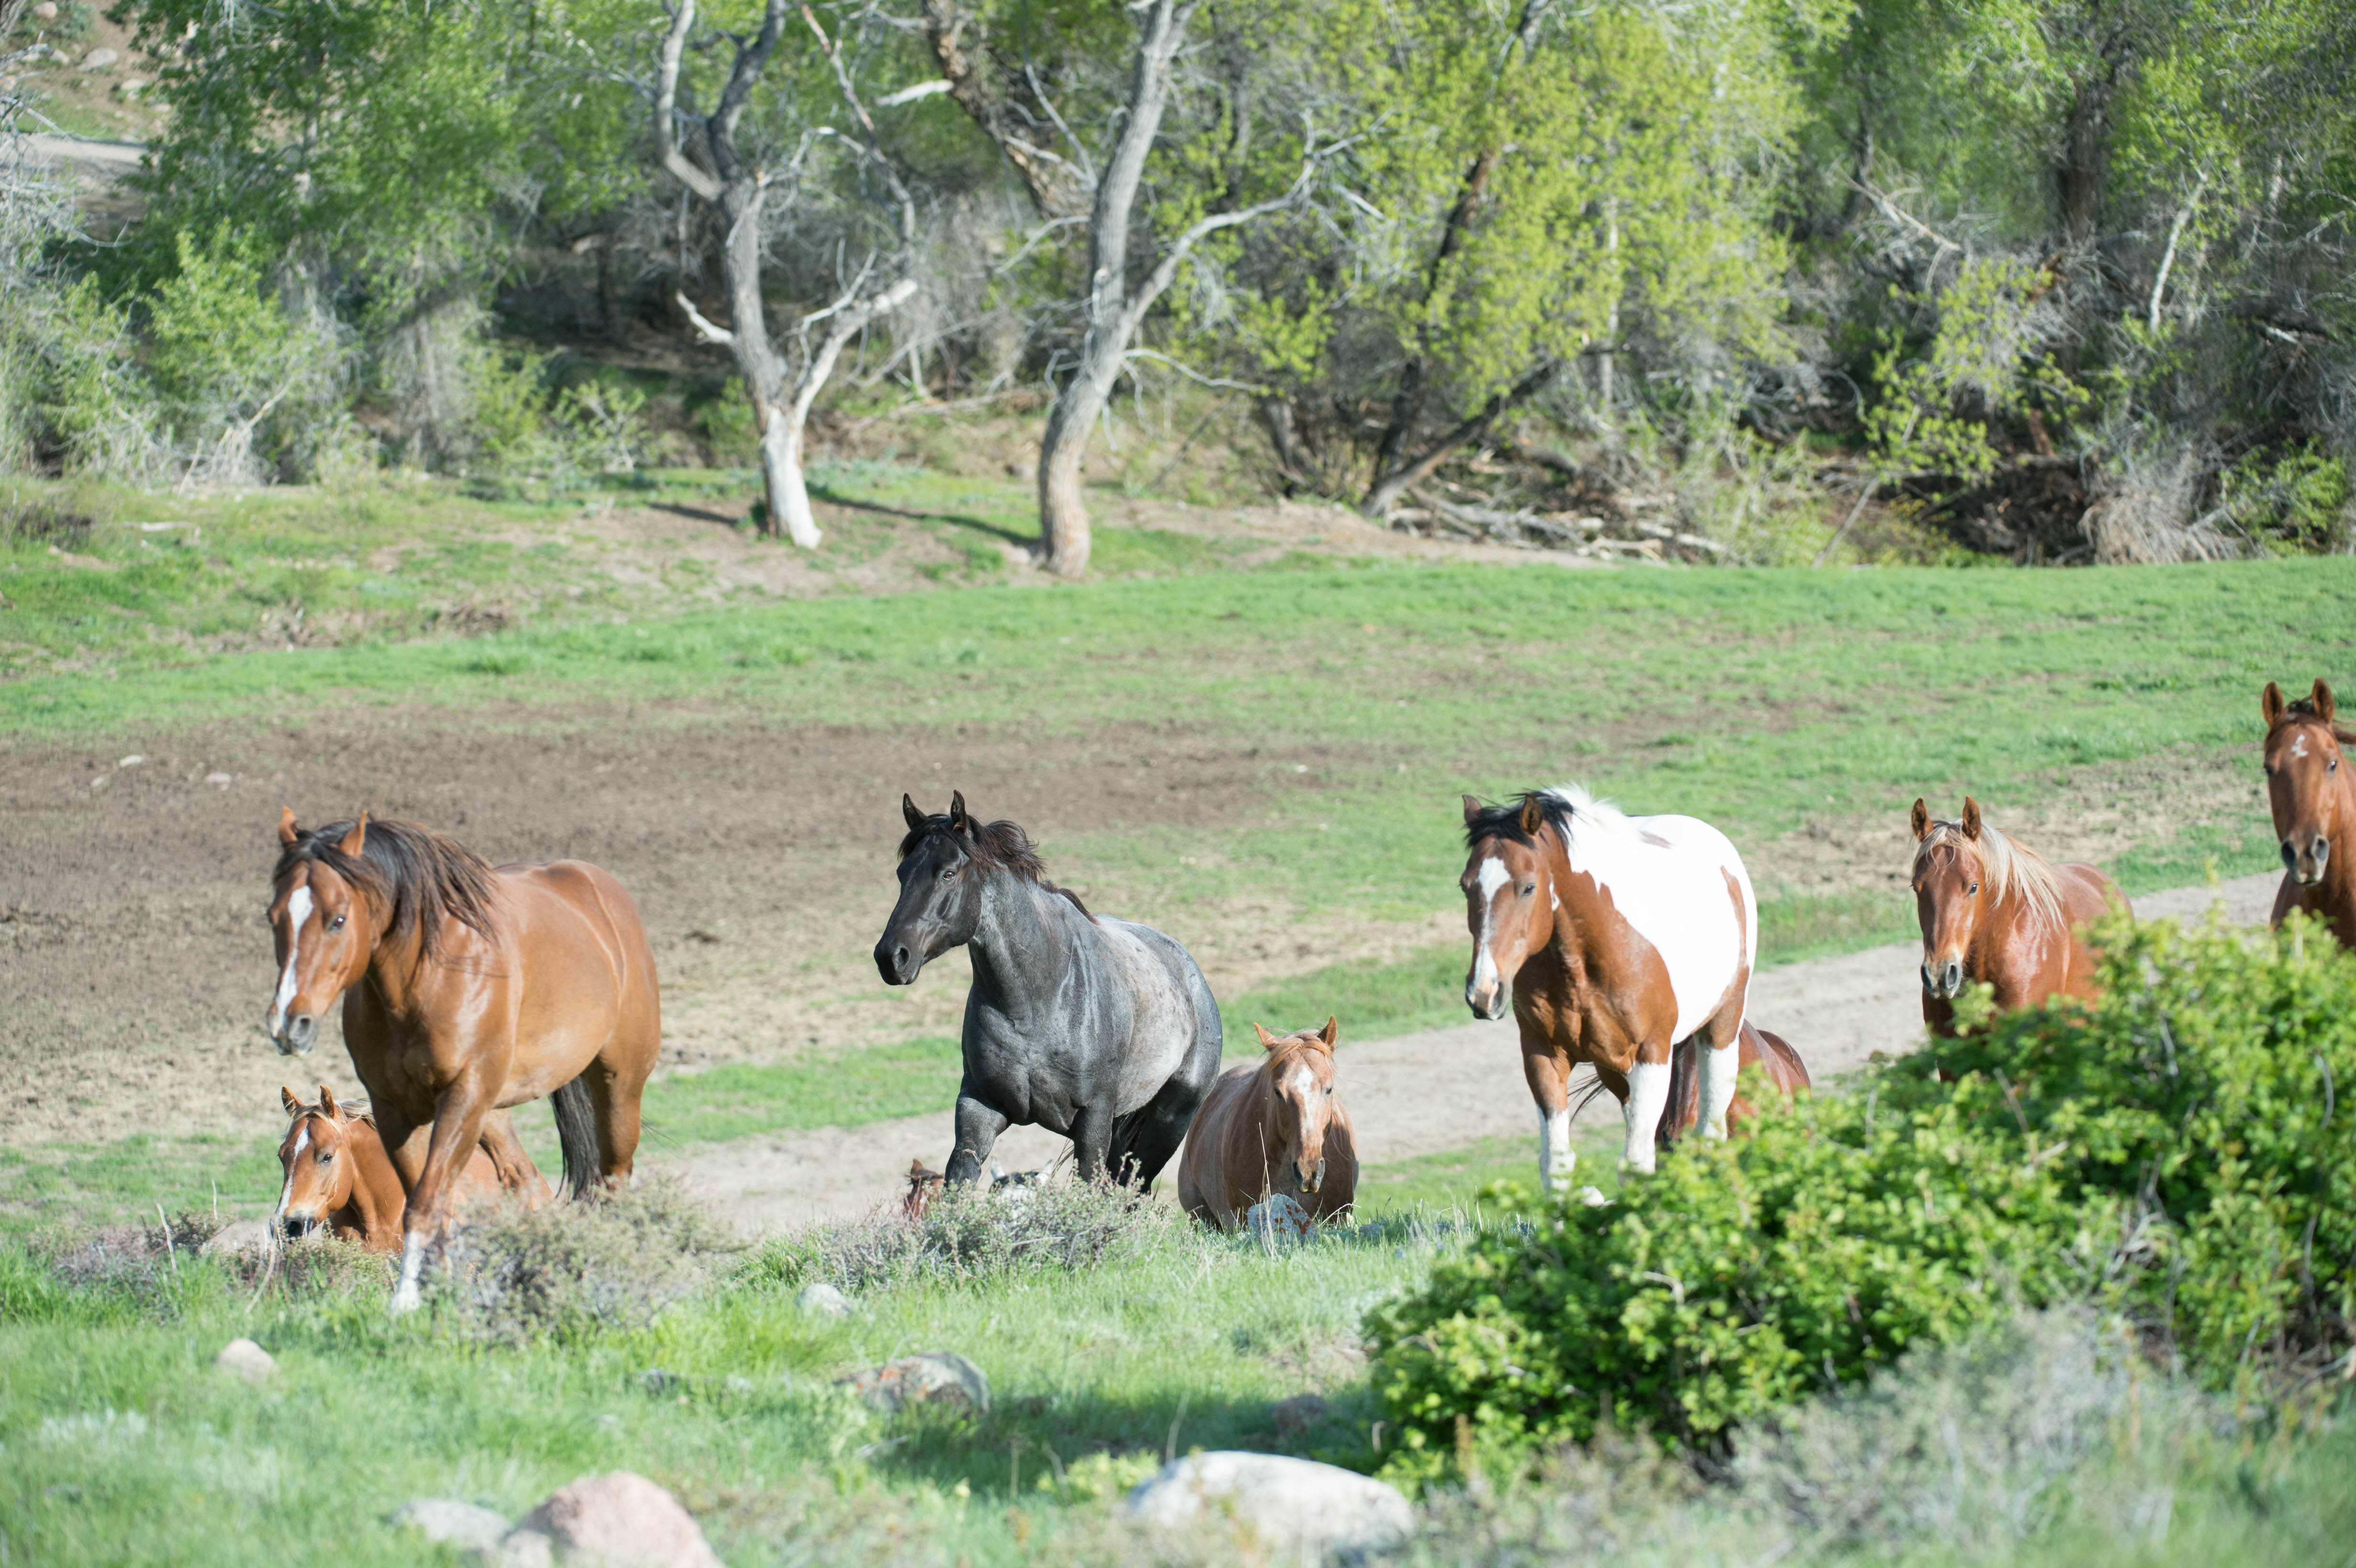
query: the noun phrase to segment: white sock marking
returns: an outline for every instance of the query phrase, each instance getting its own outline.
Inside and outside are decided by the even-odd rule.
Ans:
[[[1740,1063],[1739,1036],[1737,1041],[1720,1049],[1704,1051],[1701,1065],[1701,1093],[1703,1102],[1699,1130],[1704,1137],[1722,1139],[1727,1136],[1726,1115],[1734,1095]]]
[[[1629,1168],[1640,1173],[1652,1174],[1655,1168],[1655,1136],[1666,1106],[1671,1070],[1667,1063],[1637,1063],[1629,1071],[1630,1094],[1626,1109],[1626,1137],[1622,1158]]]
[[[1575,1156],[1570,1147],[1571,1113],[1567,1106],[1562,1110],[1549,1114],[1542,1107],[1538,1109],[1539,1131],[1539,1160],[1542,1186],[1550,1194],[1568,1188],[1575,1165]]]
[[[273,1035],[284,1029],[288,1009],[298,990],[297,962],[301,932],[312,913],[314,901],[306,885],[295,889],[290,897],[287,911],[289,934],[286,964],[274,997],[270,1023]]]

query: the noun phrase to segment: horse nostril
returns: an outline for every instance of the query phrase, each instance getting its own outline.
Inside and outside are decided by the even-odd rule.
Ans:
[[[2280,846],[2281,859],[2286,869],[2295,869],[2297,857],[2292,843],[2287,839],[2284,839]]]

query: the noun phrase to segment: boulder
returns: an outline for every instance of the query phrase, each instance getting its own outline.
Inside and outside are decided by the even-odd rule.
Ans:
[[[79,68],[81,71],[90,72],[104,69],[114,64],[120,57],[114,48],[101,47],[91,50],[83,58]],[[145,758],[134,757],[125,759],[121,765],[126,767],[137,765]]]
[[[841,1291],[831,1284],[819,1282],[806,1286],[798,1296],[796,1305],[799,1311],[809,1316],[832,1318],[844,1318],[851,1315],[851,1305]]]
[[[249,1339],[241,1337],[231,1340],[217,1353],[213,1364],[216,1371],[238,1377],[250,1384],[259,1384],[269,1380],[276,1370],[276,1362],[263,1349]]]
[[[42,0],[30,8],[30,14],[39,21],[48,22],[56,20],[59,14],[59,7],[55,0]]]
[[[1266,1242],[1278,1243],[1299,1241],[1313,1232],[1313,1222],[1305,1209],[1288,1194],[1273,1194],[1247,1210],[1246,1225],[1253,1235]]]
[[[408,1502],[389,1517],[393,1526],[418,1531],[429,1543],[452,1546],[463,1551],[496,1547],[510,1530],[510,1521],[499,1512],[460,1499],[446,1498],[420,1498]]]
[[[266,1256],[274,1242],[272,1221],[264,1220],[245,1220],[233,1222],[215,1233],[198,1247],[199,1256],[223,1256],[234,1258]]]
[[[1407,1498],[1390,1486],[1337,1467],[1288,1456],[1245,1452],[1221,1451],[1195,1454],[1172,1463],[1131,1490],[1123,1507],[1131,1519],[1168,1531],[1191,1531],[1208,1513],[1224,1513],[1248,1527],[1262,1544],[1290,1553],[1332,1553],[1350,1557],[1395,1550],[1408,1540],[1414,1521]]]
[[[870,1408],[888,1415],[915,1403],[967,1408],[977,1413],[986,1413],[991,1405],[987,1379],[980,1368],[963,1357],[946,1352],[930,1352],[900,1359],[842,1380]]]
[[[506,1568],[533,1568],[547,1563],[569,1568],[723,1568],[693,1517],[665,1488],[633,1472],[618,1471],[577,1480],[553,1493],[503,1538],[491,1559]]]

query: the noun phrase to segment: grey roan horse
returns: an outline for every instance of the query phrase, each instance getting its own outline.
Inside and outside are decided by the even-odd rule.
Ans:
[[[982,1171],[997,1137],[1009,1124],[1037,1125],[1072,1138],[1083,1180],[1106,1171],[1145,1190],[1176,1150],[1219,1069],[1222,1043],[1218,1009],[1198,968],[1181,944],[1155,929],[1090,914],[1076,897],[1047,881],[1026,834],[1013,822],[976,823],[958,793],[947,816],[926,816],[904,795],[907,834],[900,845],[899,899],[873,955],[887,984],[911,985],[927,961],[959,944],[969,946],[973,974],[962,1029],[963,1076],[956,1108],[956,1145],[944,1172],[949,1183],[971,1183]]]

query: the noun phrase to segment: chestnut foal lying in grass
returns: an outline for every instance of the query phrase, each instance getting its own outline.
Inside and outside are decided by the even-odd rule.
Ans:
[[[304,1105],[289,1088],[282,1087],[282,1102],[293,1120],[280,1149],[284,1183],[275,1219],[291,1233],[299,1234],[324,1223],[340,1239],[358,1242],[369,1252],[401,1252],[406,1203],[402,1184],[369,1114],[349,1112],[323,1083],[316,1105]],[[489,1155],[478,1145],[460,1172],[453,1196],[459,1209],[477,1200],[499,1198],[504,1189]],[[525,1157],[528,1179],[518,1190],[525,1204],[535,1207],[551,1196],[549,1186]]]
[[[1266,1055],[1258,1064],[1229,1067],[1215,1083],[1194,1118],[1180,1158],[1179,1200],[1188,1213],[1223,1229],[1235,1228],[1247,1210],[1271,1194],[1281,1193],[1298,1201],[1312,1221],[1323,1221],[1352,1207],[1357,1176],[1357,1161],[1350,1119],[1335,1089],[1333,1051],[1339,1026],[1331,1017],[1322,1030],[1304,1029],[1280,1039],[1254,1025]]]

